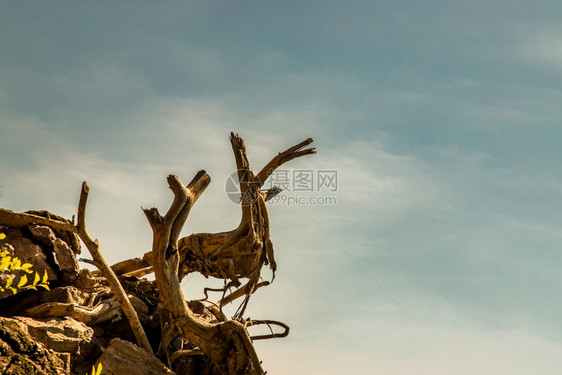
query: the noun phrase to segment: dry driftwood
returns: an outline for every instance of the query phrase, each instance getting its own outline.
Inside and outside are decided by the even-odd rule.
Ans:
[[[210,182],[210,178],[204,171],[200,171],[186,188],[178,177],[170,174],[168,184],[174,195],[174,201],[163,218],[155,208],[143,210],[154,232],[153,250],[145,256],[143,265],[153,265],[162,304],[169,312],[172,325],[167,342],[174,336],[180,335],[197,347],[212,360],[220,373],[237,374],[264,374],[245,326],[236,320],[221,321],[215,324],[202,323],[186,304],[180,286],[180,280],[190,272],[199,272],[204,275],[230,280],[232,286],[240,286],[240,276],[250,279],[245,286],[219,302],[219,306],[243,295],[247,296],[239,313],[241,318],[250,296],[257,288],[262,265],[270,265],[274,273],[276,268],[272,245],[269,235],[269,221],[265,201],[280,189],[262,192],[261,188],[269,175],[282,164],[297,157],[314,153],[314,149],[302,149],[313,141],[309,139],[279,154],[256,175],[250,169],[243,140],[232,132],[230,138],[237,166],[241,192],[242,216],[240,225],[233,231],[213,234],[199,233],[178,240],[179,234],[194,203]],[[270,322],[285,327],[285,333],[255,337],[259,339],[285,336],[288,332],[288,326],[274,321]],[[131,272],[130,263],[123,268]],[[170,357],[177,357],[178,353],[169,353]],[[255,324],[268,324],[264,321]]]
[[[269,265],[275,277],[276,265],[272,243],[270,239],[269,219],[266,206],[266,201],[281,191],[277,186],[263,192],[261,189],[268,177],[281,165],[297,157],[312,154],[316,152],[314,148],[303,148],[314,141],[310,138],[280,153],[275,157],[256,175],[250,168],[244,141],[238,135],[231,133],[230,139],[236,162],[241,194],[242,217],[239,226],[232,231],[217,233],[196,233],[180,239],[178,245],[178,249],[180,256],[178,273],[180,281],[188,274],[192,272],[198,272],[206,277],[210,276],[231,281],[225,289],[232,286],[237,287],[241,285],[239,278],[249,278],[247,284],[243,287],[244,293],[228,296],[219,301],[219,307],[245,294],[246,298],[238,313],[238,317],[242,317],[250,296],[256,289],[260,276],[261,270],[264,265]],[[153,252],[148,252],[141,262],[137,261],[127,264],[129,271],[139,264],[146,268],[153,264]]]
[[[161,216],[156,208],[143,210],[154,232],[153,248],[154,268],[162,306],[169,314],[170,329],[163,338],[163,342],[170,342],[173,337],[180,336],[199,348],[213,363],[216,373],[223,374],[264,374],[250,338],[244,326],[236,321],[229,321],[212,324],[200,321],[187,305],[182,292],[178,275],[178,270],[180,259],[177,245],[180,232],[194,203],[210,182],[210,178],[204,171],[200,171],[186,188],[178,177],[172,174],[168,178],[168,184],[174,195],[174,199],[165,216]]]

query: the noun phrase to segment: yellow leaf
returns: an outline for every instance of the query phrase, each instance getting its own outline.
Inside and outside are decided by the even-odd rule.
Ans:
[[[35,277],[33,283],[33,285],[37,285],[40,280],[40,276],[39,276],[38,272],[35,272]]]
[[[0,271],[3,270],[7,269],[11,262],[11,258],[10,256],[6,256],[0,260]]]
[[[20,279],[20,280],[17,285],[18,288],[20,288],[26,284],[28,280],[27,279],[27,275],[24,274]]]
[[[4,233],[0,233],[0,240],[2,240],[6,238],[6,235]]]
[[[40,284],[37,286],[42,287],[47,290],[50,291],[50,289],[48,285],[46,284]]]
[[[97,371],[96,371],[95,375],[100,375],[102,370],[102,365],[101,361],[98,365]]]
[[[14,296],[17,292],[17,289],[12,287],[10,288],[9,289],[13,292]]]
[[[15,257],[14,259],[13,257],[10,268],[12,270],[18,270],[21,266],[21,260],[20,262],[19,258]]]
[[[43,276],[42,283],[48,283],[48,277],[47,270],[44,270],[44,274]]]
[[[27,273],[32,273],[31,267],[34,266],[30,263],[24,263],[21,267],[20,269],[23,271],[25,271]]]
[[[6,282],[5,288],[9,288],[12,285],[13,281],[13,276],[9,276]]]

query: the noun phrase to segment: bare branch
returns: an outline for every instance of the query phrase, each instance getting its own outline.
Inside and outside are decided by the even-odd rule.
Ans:
[[[272,333],[267,335],[263,335],[251,336],[251,340],[259,340],[275,338],[280,338],[288,336],[290,327],[284,323],[278,321],[272,320],[251,320],[247,322],[247,327],[252,326],[265,324],[269,326],[274,325],[280,326],[284,328],[284,331],[281,333]]]
[[[214,304],[218,306],[224,306],[245,295],[250,293],[254,293],[257,289],[270,284],[268,281],[264,281],[257,284],[253,287],[253,292],[251,286],[253,285],[247,284],[233,292],[229,295]]]
[[[40,318],[64,317],[69,316],[88,325],[96,324],[115,319],[121,316],[120,305],[116,298],[112,298],[107,300],[106,300],[96,306],[91,308],[78,305],[74,303],[70,303],[50,302],[39,305],[26,310],[22,314],[25,316]]]
[[[308,139],[280,153],[276,156],[258,173],[254,179],[253,183],[257,184],[260,188],[264,184],[267,179],[278,167],[287,162],[295,158],[310,154],[316,154],[316,148],[311,148],[302,150],[302,148],[308,145],[313,142],[313,138],[308,138]]]
[[[157,209],[145,209],[144,212],[150,223],[154,233],[152,253],[152,260],[161,301],[175,318],[183,317],[194,331],[201,332],[206,328],[200,324],[193,315],[185,302],[177,274],[178,258],[177,253],[167,256],[166,251],[171,245],[170,240],[172,229],[180,214],[186,218],[188,213],[196,199],[202,192],[208,184],[202,180],[211,180],[205,172],[200,172],[190,184],[196,191],[192,192],[183,186],[179,177],[172,175],[168,176],[168,183],[174,194],[174,200],[164,219],[160,216]],[[188,199],[189,194],[194,199]]]
[[[9,210],[4,209],[0,209],[0,225],[17,226],[26,226],[32,224],[37,224],[46,225],[56,229],[62,230],[74,233],[77,233],[78,231],[77,227],[69,223],[64,222],[47,218],[32,214],[24,213],[16,213]]]
[[[124,277],[135,277],[139,278],[149,274],[153,273],[154,271],[153,267],[147,267],[142,269],[136,270],[129,272],[123,274]]]
[[[174,221],[170,236],[170,243],[176,245],[181,231],[184,225],[193,203],[195,202],[210,183],[210,177],[204,170],[200,170],[188,185],[186,191],[184,192],[187,196],[187,200],[192,202],[186,202]]]
[[[111,266],[112,270],[118,275],[122,275],[139,270],[144,269],[151,266],[151,265],[139,258],[130,259],[123,261],[119,262]]]
[[[87,199],[89,192],[89,187],[86,182],[83,182],[78,209],[78,222],[77,224],[78,234],[86,246],[103,275],[107,280],[110,286],[121,306],[125,315],[129,321],[131,328],[140,347],[153,354],[151,346],[145,333],[138,316],[117,277],[102,255],[99,249],[99,243],[96,238],[95,242],[87,232],[85,219]]]

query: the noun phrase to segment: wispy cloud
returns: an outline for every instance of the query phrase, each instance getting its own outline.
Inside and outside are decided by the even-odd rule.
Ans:
[[[25,10],[15,3],[0,15],[3,25],[0,100],[1,206],[14,209],[48,209],[65,216],[74,215],[81,181],[87,180],[91,186],[88,220],[91,234],[97,237],[111,262],[140,255],[150,247],[150,231],[139,206],[167,208],[171,198],[164,176],[175,172],[186,182],[200,169],[206,169],[213,180],[190,214],[184,233],[228,231],[238,224],[241,210],[224,195],[225,180],[236,167],[226,132],[236,131],[245,139],[252,168],[259,169],[278,152],[310,136],[321,148],[318,154],[287,163],[289,169],[338,170],[337,205],[270,206],[271,229],[279,270],[274,284],[254,296],[248,311],[255,317],[275,317],[291,324],[289,339],[257,344],[266,368],[279,373],[367,373],[374,368],[389,374],[432,373],[560,373],[558,316],[561,279],[558,273],[561,213],[560,147],[560,92],[557,82],[562,48],[555,5],[510,3],[388,4],[357,3],[342,8],[335,2],[246,7],[204,3],[176,4],[167,9],[142,3],[133,10],[120,6],[66,9],[64,13]],[[361,270],[375,278],[417,320],[413,323]],[[384,90],[376,90],[415,50],[419,52]],[[185,286],[188,296],[195,296],[208,280],[194,277]],[[330,138],[345,123],[345,129]]]

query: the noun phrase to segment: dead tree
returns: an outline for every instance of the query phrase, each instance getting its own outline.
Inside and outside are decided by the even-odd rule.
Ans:
[[[155,208],[144,210],[154,232],[153,250],[144,256],[144,262],[153,266],[162,304],[169,314],[171,325],[164,342],[171,341],[172,337],[181,336],[197,347],[213,361],[220,373],[237,374],[263,374],[261,366],[245,326],[237,320],[226,320],[222,314],[215,312],[220,321],[215,324],[201,323],[187,305],[180,287],[180,280],[190,272],[199,272],[204,275],[229,280],[233,286],[239,286],[241,277],[250,279],[246,285],[220,301],[219,306],[240,296],[247,295],[238,317],[243,315],[249,296],[257,289],[262,265],[270,265],[274,273],[276,267],[272,245],[269,235],[269,221],[265,202],[281,190],[276,187],[262,193],[261,187],[274,170],[284,163],[297,157],[314,153],[314,149],[302,149],[313,141],[309,139],[277,155],[256,175],[250,169],[244,142],[239,136],[232,133],[230,138],[236,161],[241,193],[242,218],[239,227],[232,231],[213,234],[199,233],[178,240],[180,232],[192,206],[210,182],[210,178],[204,171],[200,171],[188,186],[184,187],[177,176],[168,176],[168,183],[174,194],[174,202],[163,218]],[[251,324],[275,324],[285,327],[286,333],[254,337],[258,339],[285,336],[289,329],[282,323],[270,321],[256,322]],[[169,356],[177,357],[178,352]]]
[[[219,308],[223,305],[242,295],[246,297],[238,312],[237,317],[242,317],[248,302],[249,297],[257,288],[262,267],[267,264],[272,270],[274,279],[276,267],[273,246],[270,238],[269,219],[266,206],[266,202],[282,190],[276,186],[265,191],[261,189],[267,179],[278,167],[297,157],[315,153],[315,148],[303,148],[314,141],[310,138],[278,154],[256,175],[250,168],[244,141],[237,134],[231,133],[230,139],[236,162],[241,198],[242,217],[239,226],[232,231],[217,233],[196,233],[180,239],[178,245],[179,257],[178,275],[180,281],[189,273],[198,272],[207,277],[213,277],[230,281],[225,288],[241,286],[240,278],[247,278],[249,282],[240,289],[244,292],[222,298],[217,304]],[[127,264],[117,265],[113,267],[129,272],[141,267],[154,264],[153,252],[148,252],[141,262],[139,258]]]

